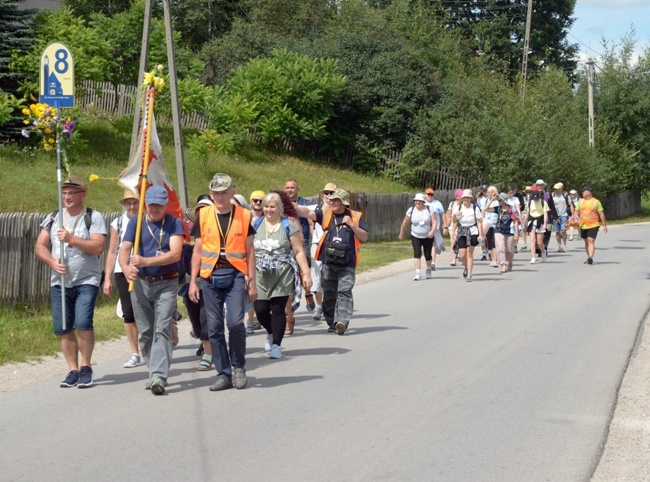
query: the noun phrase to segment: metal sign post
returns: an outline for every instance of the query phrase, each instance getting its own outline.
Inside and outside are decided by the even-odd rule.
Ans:
[[[40,69],[40,84],[39,101],[55,107],[58,115],[55,121],[58,124],[63,122],[60,108],[74,106],[74,61],[70,49],[62,43],[55,42],[48,45],[44,50],[41,56]],[[56,137],[58,201],[59,229],[63,229],[62,183],[63,179],[62,166],[62,152],[64,148],[61,144],[60,129],[55,129]],[[65,275],[61,273],[60,278],[61,285],[62,325],[63,330],[67,330],[65,284]],[[65,251],[64,242],[60,240],[60,264],[65,262]]]

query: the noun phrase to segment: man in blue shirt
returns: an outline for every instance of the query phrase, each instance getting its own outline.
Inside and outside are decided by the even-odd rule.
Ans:
[[[165,392],[172,356],[172,343],[171,326],[177,306],[177,288],[180,264],[184,238],[184,230],[181,221],[173,215],[165,213],[169,195],[163,186],[150,186],[146,192],[146,213],[142,219],[139,253],[131,255],[136,233],[137,216],[132,217],[127,226],[119,257],[119,261],[125,276],[129,282],[134,281],[136,286],[131,295],[139,336],[139,341],[141,353],[149,370],[150,380],[146,386],[157,396]]]

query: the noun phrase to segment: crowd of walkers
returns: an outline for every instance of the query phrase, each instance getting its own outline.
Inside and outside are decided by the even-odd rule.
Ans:
[[[545,182],[541,178],[520,193],[517,183],[511,183],[503,193],[494,186],[482,185],[475,195],[472,189],[458,189],[445,212],[439,201],[434,199],[435,191],[430,188],[423,193],[417,193],[402,222],[398,238],[403,240],[406,229],[410,227],[416,281],[421,279],[421,256],[425,258],[427,278],[431,278],[435,267],[435,256],[443,250],[442,235],[449,235],[452,254],[451,266],[463,265],[462,276],[469,282],[473,279],[475,252],[478,247],[481,252],[481,261],[490,261],[489,266],[505,273],[512,270],[515,252],[530,250],[530,264],[546,262],[551,238],[554,231],[558,252],[567,253],[567,240],[571,241],[578,236],[583,240],[587,257],[584,264],[593,264],[596,238],[601,224],[607,233],[607,224],[602,205],[593,195],[593,189],[589,186],[583,186],[581,199],[576,190],[565,192],[563,183],[559,182],[553,185],[552,191],[547,190]]]
[[[316,204],[300,197],[298,181],[287,180],[283,188],[267,193],[257,189],[247,198],[235,192],[235,180],[225,173],[216,173],[208,185],[209,192],[200,196],[183,221],[165,211],[170,197],[166,187],[153,185],[146,190],[143,217],[138,217],[139,195],[127,190],[119,201],[124,210],[107,231],[102,215],[84,205],[88,190],[83,179],[72,175],[62,183],[62,212],[55,211],[44,220],[35,248],[37,256],[51,268],[51,294],[53,325],[70,370],[59,386],[85,388],[93,386],[92,354],[94,345],[93,314],[100,286],[108,296],[115,285],[119,294],[118,313],[122,316],[132,354],[122,366],[129,369],[146,363],[149,374],[145,387],[157,396],[166,393],[174,346],[178,341],[176,323],[181,317],[177,309],[177,297],[183,298],[192,327],[192,335],[199,340],[197,371],[215,370],[216,380],[209,388],[214,391],[246,387],[246,339],[259,328],[265,330],[264,350],[271,359],[281,359],[283,338],[294,333],[294,311],[299,307],[304,289],[306,306],[314,320],[325,320],[328,332],[344,335],[349,327],[354,305],[352,293],[362,243],[368,240],[368,229],[360,212],[351,209],[349,192],[327,182]],[[110,238],[105,267],[105,281],[101,280],[100,256],[107,234]],[[63,315],[61,282],[65,284],[65,315]]]

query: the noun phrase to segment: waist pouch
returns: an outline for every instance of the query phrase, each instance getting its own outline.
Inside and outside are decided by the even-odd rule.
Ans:
[[[336,265],[347,265],[349,261],[349,253],[348,244],[336,241],[328,241],[326,245],[326,255],[325,262],[329,264]]]
[[[220,289],[226,289],[231,287],[234,281],[234,279],[237,273],[237,270],[233,268],[225,268],[221,269],[218,269],[213,272],[210,279],[211,282],[214,287]]]

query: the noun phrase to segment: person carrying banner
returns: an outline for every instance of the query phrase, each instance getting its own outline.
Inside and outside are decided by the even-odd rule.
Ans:
[[[95,304],[101,282],[101,267],[99,257],[104,248],[106,229],[104,219],[100,213],[84,206],[88,190],[82,178],[70,175],[62,184],[62,194],[63,210],[60,214],[58,210],[48,215],[41,225],[41,229],[35,245],[35,255],[51,268],[51,297],[52,319],[55,334],[59,337],[62,351],[70,371],[60,385],[65,388],[70,387],[86,388],[93,384],[93,371],[91,367],[91,359],[94,347],[93,319]],[[66,320],[66,329],[63,328],[62,309],[61,275],[65,275],[64,279]],[[65,243],[63,253],[60,252],[61,242]],[[79,363],[79,355],[81,355],[81,367]]]
[[[119,261],[126,279],[135,284],[131,295],[139,336],[140,352],[149,370],[149,382],[145,385],[156,395],[163,394],[168,383],[169,370],[172,357],[172,327],[173,317],[177,307],[177,288],[184,237],[184,226],[180,219],[165,212],[169,197],[167,191],[163,186],[155,185],[147,189],[145,197],[146,213],[142,219],[142,227],[140,235],[140,248],[137,253],[131,254],[135,241],[138,216],[133,216],[129,221],[119,254]]]

